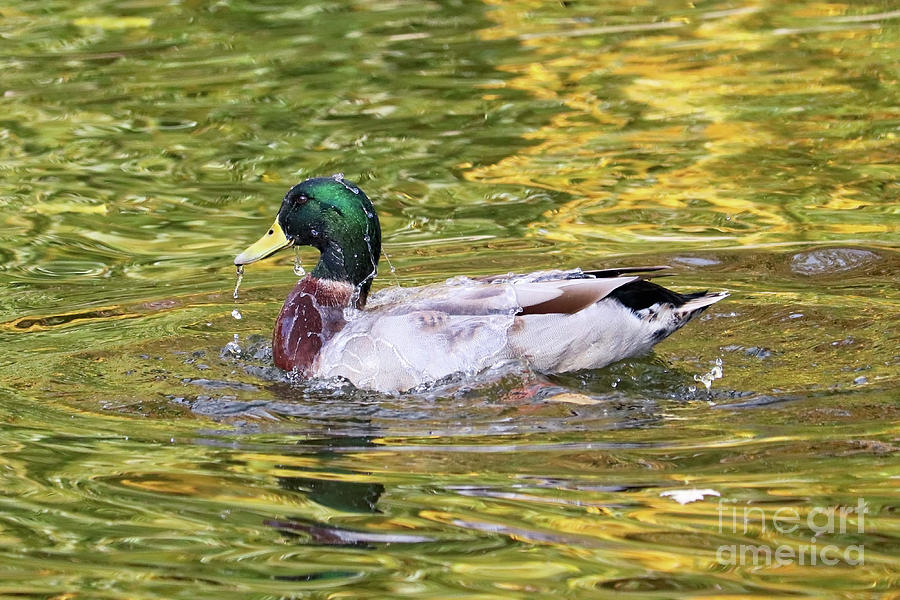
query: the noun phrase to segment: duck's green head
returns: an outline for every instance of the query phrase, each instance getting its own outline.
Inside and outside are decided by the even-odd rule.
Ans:
[[[379,222],[372,203],[362,190],[339,175],[309,179],[291,188],[285,196],[274,223],[267,233],[235,258],[234,265],[245,265],[267,257],[290,245],[310,245],[320,250],[322,256],[311,275],[318,278],[349,282],[366,294],[377,271],[377,265],[381,249],[381,232]]]

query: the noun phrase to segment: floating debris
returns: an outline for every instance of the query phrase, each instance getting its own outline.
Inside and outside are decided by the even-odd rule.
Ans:
[[[237,278],[235,287],[233,293],[233,299],[237,300],[239,298],[238,293],[239,288],[242,282],[244,270],[244,265],[236,265],[236,272]]]
[[[703,500],[705,496],[713,496],[720,497],[720,493],[714,489],[685,489],[664,491],[660,493],[660,497],[670,497],[677,502],[682,505],[693,502]]]

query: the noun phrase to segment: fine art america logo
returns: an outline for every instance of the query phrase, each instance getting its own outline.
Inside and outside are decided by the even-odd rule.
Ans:
[[[758,507],[728,505],[725,500],[720,500],[718,506],[718,531],[722,533],[745,534],[755,528],[762,535],[778,534],[796,537],[810,536],[808,544],[784,543],[775,545],[759,544],[731,544],[719,546],[716,553],[716,561],[724,565],[783,566],[792,564],[805,565],[860,565],[864,563],[864,545],[839,546],[834,544],[823,544],[817,541],[818,536],[851,533],[863,534],[868,506],[864,499],[858,498],[856,506],[826,507],[813,507],[804,515],[795,507],[782,507],[769,514]]]

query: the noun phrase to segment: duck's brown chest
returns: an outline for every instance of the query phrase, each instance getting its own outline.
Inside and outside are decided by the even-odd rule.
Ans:
[[[308,376],[311,372],[323,344],[345,325],[343,309],[348,306],[353,292],[353,287],[346,283],[320,279],[307,275],[296,284],[287,297],[276,321],[273,337],[273,355],[275,366],[285,370],[296,370]]]

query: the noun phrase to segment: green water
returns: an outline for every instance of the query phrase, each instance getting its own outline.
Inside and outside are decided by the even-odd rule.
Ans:
[[[900,192],[900,12],[895,2],[489,2],[85,1],[0,1],[0,597],[74,599],[452,598],[897,597],[900,579],[897,233]],[[519,376],[391,398],[323,384],[288,385],[270,368],[265,339],[292,281],[290,254],[248,267],[239,300],[232,300],[233,256],[266,230],[287,187],[305,177],[337,172],[362,185],[378,207],[394,274],[383,261],[377,286],[423,284],[458,275],[560,267],[671,264],[677,275],[664,282],[677,290],[728,289],[733,295],[658,347],[654,354],[597,371],[560,375],[532,396],[539,378]],[[727,558],[741,544],[782,550],[783,562]],[[704,488],[720,495],[681,505],[664,492]],[[837,564],[809,563],[810,544],[833,559]]]

